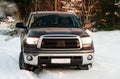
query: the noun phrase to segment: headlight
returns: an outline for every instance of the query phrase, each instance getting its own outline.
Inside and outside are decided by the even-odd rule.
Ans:
[[[29,44],[37,44],[39,39],[40,38],[31,37],[27,37],[26,39],[26,43]]]
[[[92,39],[89,37],[84,37],[80,40],[82,40],[82,44],[84,48],[91,47],[92,43]]]

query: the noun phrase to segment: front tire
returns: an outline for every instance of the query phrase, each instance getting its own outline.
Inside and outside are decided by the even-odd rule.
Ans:
[[[26,66],[24,62],[23,52],[20,52],[19,61],[19,68],[21,69],[25,69]]]

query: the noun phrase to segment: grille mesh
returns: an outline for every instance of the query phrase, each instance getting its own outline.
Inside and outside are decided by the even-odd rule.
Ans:
[[[80,48],[80,44],[78,39],[77,38],[75,39],[45,39],[45,37],[42,41],[41,46],[41,48],[46,48],[50,49],[48,48],[52,49],[56,48],[59,49],[63,49],[76,48]]]

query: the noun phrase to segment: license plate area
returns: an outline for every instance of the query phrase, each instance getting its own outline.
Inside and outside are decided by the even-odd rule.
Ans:
[[[70,64],[71,63],[71,59],[69,58],[51,58],[51,63],[54,64]]]

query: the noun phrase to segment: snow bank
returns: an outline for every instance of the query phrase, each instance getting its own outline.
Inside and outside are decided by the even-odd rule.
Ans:
[[[93,66],[90,70],[76,70],[68,68],[65,69],[61,68],[55,68],[49,69],[51,68],[45,69],[39,74],[35,74],[31,72],[22,70],[19,70],[18,62],[20,50],[20,41],[18,37],[12,39],[8,41],[6,41],[4,40],[8,37],[6,36],[0,35],[0,79],[120,79],[120,74],[119,76],[120,70],[120,61],[119,63],[120,57],[120,52],[119,54],[120,48],[119,49],[120,41],[120,31],[110,31],[106,32],[104,31],[100,31],[102,32],[97,32],[93,33],[89,32],[92,37],[94,41],[95,47],[95,58]]]
[[[11,29],[7,27],[10,25],[5,22],[0,22],[0,31],[10,30]]]

